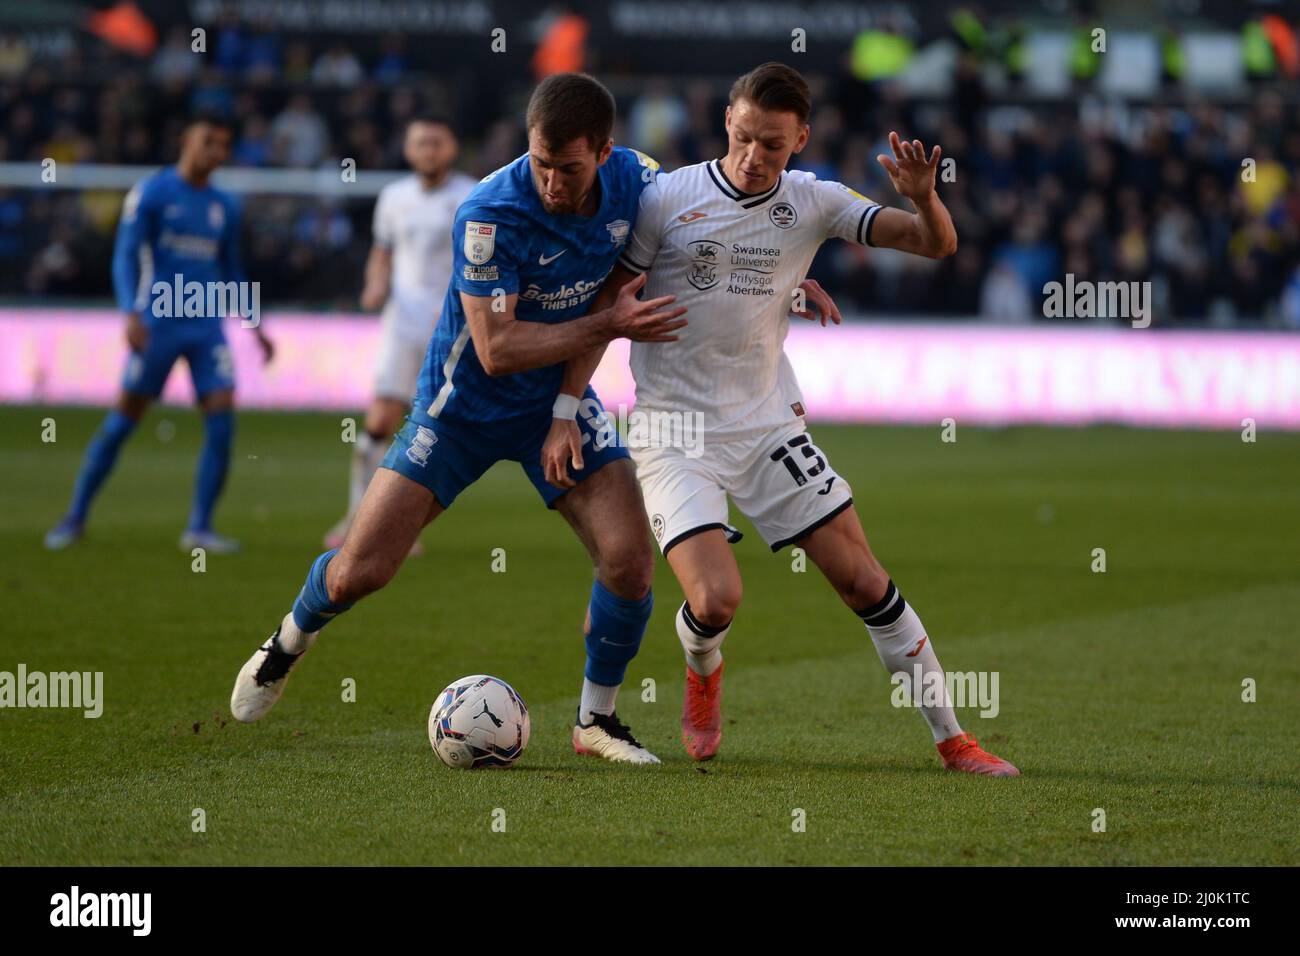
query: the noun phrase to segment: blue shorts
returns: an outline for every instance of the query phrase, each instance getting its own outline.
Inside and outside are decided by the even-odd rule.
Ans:
[[[201,399],[210,392],[234,388],[233,358],[219,322],[203,320],[179,320],[161,319],[150,323],[148,341],[144,352],[131,351],[122,380],[122,388],[128,392],[155,398],[160,395],[175,362],[183,356],[189,367],[196,398]]]
[[[549,509],[567,490],[546,482],[540,458],[542,446],[553,422],[549,405],[535,413],[494,421],[469,423],[422,417],[423,423],[409,415],[380,465],[394,471],[433,491],[441,507],[448,508],[457,496],[500,460],[518,461]],[[609,416],[593,390],[589,386],[580,405],[576,421],[583,436],[583,469],[577,470],[569,463],[569,475],[579,483],[610,462],[631,457],[618,436],[613,418]]]

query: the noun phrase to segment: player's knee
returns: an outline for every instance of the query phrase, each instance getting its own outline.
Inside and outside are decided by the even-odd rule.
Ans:
[[[150,397],[130,392],[124,392],[118,397],[117,410],[123,415],[134,422],[139,422],[147,410],[151,402]]]
[[[607,550],[601,555],[598,576],[608,589],[621,597],[634,600],[645,596],[651,588],[654,564],[653,553],[649,545],[630,542]]]
[[[878,562],[873,559],[860,563],[837,588],[844,603],[852,609],[868,608],[879,602],[885,594],[889,580],[888,574]]]
[[[372,559],[354,557],[340,552],[331,563],[327,584],[327,589],[330,601],[339,604],[350,604],[383,588],[391,579],[395,569],[388,568],[383,562]]]
[[[377,399],[368,412],[365,421],[365,431],[373,437],[379,437],[386,439],[396,433],[401,424],[405,411],[402,405],[392,400]]]
[[[701,623],[709,627],[723,627],[733,619],[740,605],[743,593],[740,579],[722,579],[706,582],[703,586],[693,589],[689,601],[692,614]]]
[[[234,406],[233,390],[228,389],[218,389],[203,396],[199,403],[202,411],[207,415],[211,415],[226,412],[232,410]]]

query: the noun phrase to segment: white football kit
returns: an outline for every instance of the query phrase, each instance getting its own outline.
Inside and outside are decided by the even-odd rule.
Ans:
[[[439,186],[427,191],[414,173],[382,188],[374,210],[373,233],[375,244],[392,251],[392,268],[389,298],[382,312],[381,342],[376,363],[375,396],[409,401],[414,394],[430,337],[441,313],[452,266],[451,236],[456,210],[478,181],[453,170]]]
[[[727,494],[775,551],[803,537],[852,504],[851,490],[807,435],[801,392],[783,347],[795,294],[822,242],[833,237],[870,245],[872,226],[881,206],[838,183],[818,180],[811,172],[788,171],[764,194],[745,194],[731,185],[716,160],[661,174],[642,192],[635,229],[619,264],[637,273],[649,272],[643,298],[673,294],[689,311],[676,343],[632,343],[630,362],[636,385],[635,423],[628,440],[654,534],[663,552],[698,532],[718,528],[735,541],[739,534],[728,523]]]

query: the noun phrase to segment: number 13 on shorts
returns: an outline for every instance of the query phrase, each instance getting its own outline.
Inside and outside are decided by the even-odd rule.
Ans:
[[[803,486],[811,479],[816,478],[826,470],[827,463],[825,458],[811,441],[809,436],[805,433],[795,436],[770,454],[771,461],[782,463],[798,486]]]

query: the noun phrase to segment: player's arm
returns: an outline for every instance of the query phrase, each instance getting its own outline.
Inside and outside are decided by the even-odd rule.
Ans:
[[[118,307],[126,317],[126,337],[132,351],[141,352],[147,347],[148,329],[138,312],[138,300],[140,282],[140,246],[150,238],[152,217],[145,199],[147,182],[142,182],[132,188],[124,199],[122,215],[117,228],[112,266],[113,285]]]
[[[242,284],[248,282],[243,266],[240,240],[242,228],[242,208],[236,200],[229,203],[225,229],[221,238],[220,255],[220,263],[224,279]],[[257,304],[258,314],[240,317],[242,321],[251,322],[263,354],[263,361],[265,365],[272,360],[274,353],[274,346],[262,326],[260,310],[260,295],[251,297]]]
[[[880,153],[876,158],[888,174],[897,192],[911,201],[916,209],[915,214],[892,208],[881,208],[871,223],[870,244],[933,258],[941,258],[954,254],[957,248],[957,235],[948,211],[935,192],[936,174],[942,151],[936,144],[927,161],[921,141],[902,142],[896,132],[891,132],[889,140],[894,159]]]
[[[365,267],[363,290],[360,297],[360,306],[367,311],[376,311],[383,307],[390,293],[393,257],[392,251],[397,231],[393,216],[393,206],[391,200],[391,191],[386,187],[380,194],[375,206],[372,225],[373,242]]]
[[[383,307],[390,294],[393,256],[391,248],[376,241],[371,247],[365,267],[364,287],[360,297],[360,306],[367,311],[376,311]]]
[[[640,341],[674,341],[673,331],[687,324],[678,318],[685,310],[671,308],[672,295],[641,302],[635,294],[645,280],[629,283],[608,307],[568,321],[550,323],[517,319],[516,315],[522,263],[521,250],[528,247],[522,231],[528,227],[502,221],[496,208],[473,207],[467,202],[459,208],[453,230],[453,286],[458,293],[479,362],[489,375],[500,376],[562,363],[614,338],[625,337]]]
[[[526,321],[515,318],[518,293],[498,296],[475,296],[462,291],[460,296],[479,361],[490,376],[506,375],[559,363],[621,337],[644,342],[664,342],[677,340],[672,333],[687,323],[679,318],[685,308],[671,306],[675,296],[663,296],[644,301],[638,300],[635,294],[645,283],[643,275],[626,284],[608,307],[573,320],[556,323]]]
[[[603,356],[608,344],[607,340],[571,358],[566,362],[564,375],[559,395],[567,395],[576,400],[582,397]],[[602,285],[589,310],[589,315],[612,308],[616,302],[625,286],[639,278],[637,274],[617,264]],[[644,285],[644,273],[641,281],[637,284],[638,289]],[[676,335],[661,341],[676,341]],[[685,311],[684,306],[677,314]]]
[[[664,194],[657,176],[653,172],[659,164],[639,153],[643,165],[651,172],[639,196],[635,226],[614,268],[603,284],[592,305],[593,312],[608,308],[620,299],[627,288],[638,289],[644,284],[646,274],[654,264],[660,250],[665,226]],[[571,459],[575,469],[582,470],[581,436],[576,420],[579,404],[608,344],[603,342],[569,359],[553,409],[553,421],[542,449],[541,460],[544,475],[549,482],[560,487],[571,487],[576,483],[569,477],[568,464]]]
[[[576,422],[578,405],[608,346],[608,340],[567,360],[561,386],[553,410],[552,424],[542,448],[541,459],[545,480],[558,487],[570,488],[576,484],[569,475],[568,464],[571,459],[574,468],[580,470],[584,467],[581,434]],[[625,287],[638,278],[638,274],[621,265],[616,265],[594,300],[590,311],[597,312],[611,307]]]
[[[638,289],[644,282],[644,278],[657,258],[664,230],[663,195],[655,172],[659,164],[649,157],[638,153],[642,165],[649,174],[638,198],[636,224],[614,268],[603,283],[589,310],[592,314],[615,305],[625,287],[639,278]],[[568,360],[555,411],[556,423],[572,422],[577,406],[603,356],[607,341]],[[557,467],[556,477],[568,477],[562,462],[551,462]],[[574,454],[576,468],[582,467],[580,454]],[[569,437],[576,435],[576,426]]]

